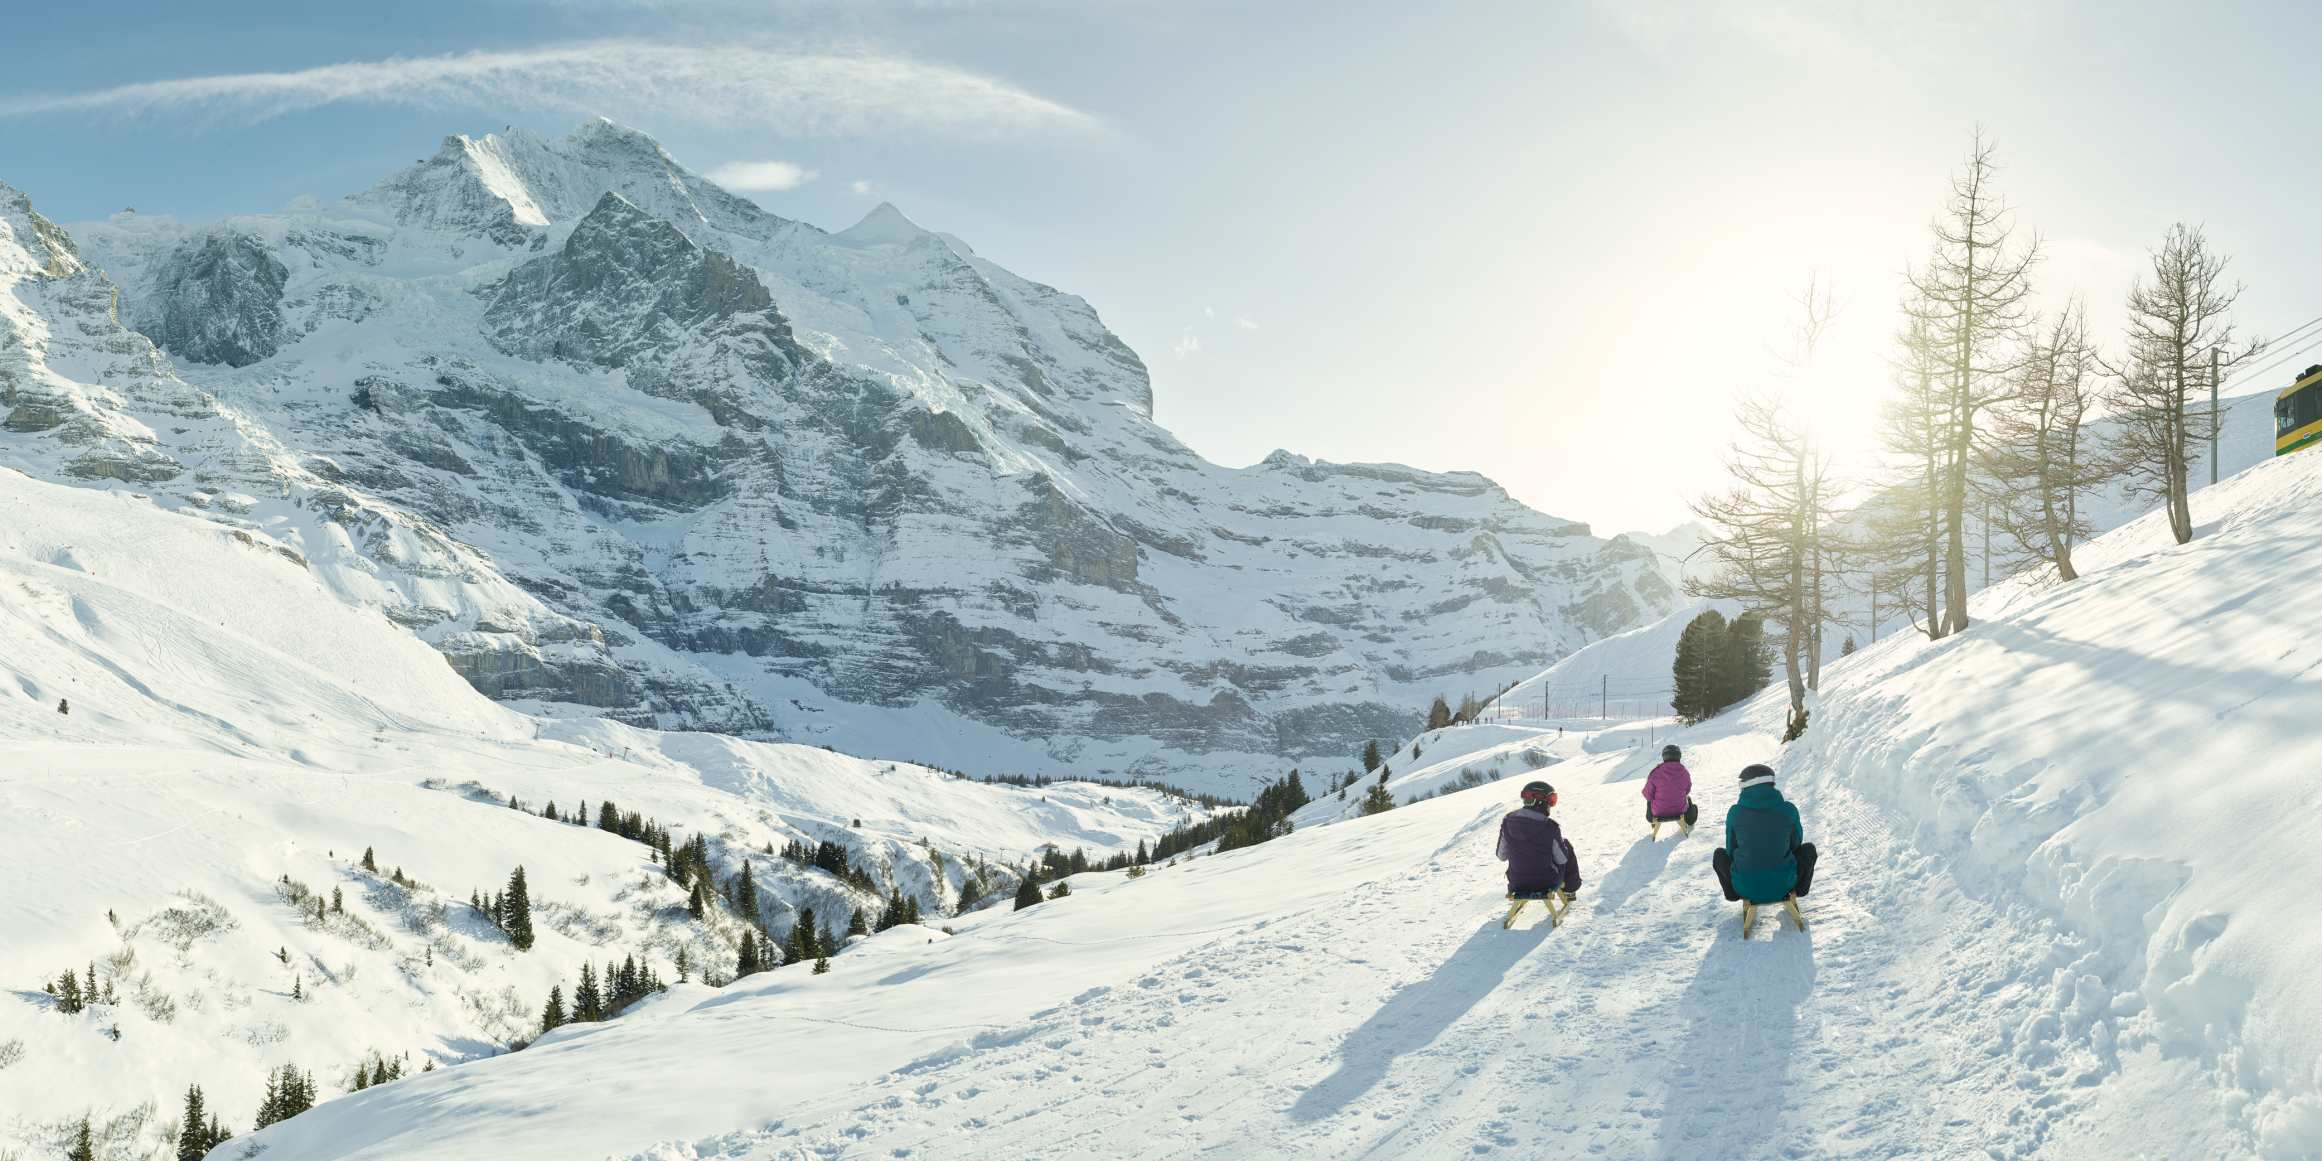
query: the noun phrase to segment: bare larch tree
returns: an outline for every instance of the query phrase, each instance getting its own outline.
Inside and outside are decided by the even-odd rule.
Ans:
[[[2040,256],[2037,236],[2016,246],[2011,211],[1994,187],[1993,147],[1978,132],[1966,165],[1953,180],[1951,195],[1931,225],[1934,243],[1927,261],[1907,274],[1914,294],[1906,302],[1940,356],[1936,403],[1940,442],[1935,494],[1942,527],[1942,634],[1957,633],[1969,626],[1965,522],[1970,472],[1986,410],[2009,397],[2029,311],[2030,271]]]
[[[2071,549],[2093,533],[2080,505],[2082,496],[2112,478],[2113,464],[2093,446],[2086,425],[2095,397],[2100,371],[2080,304],[2072,301],[2028,347],[2011,399],[1995,409],[1992,438],[1984,453],[1980,475],[1989,482],[1993,526],[2018,547],[2020,559],[2045,562],[2063,582],[2077,579]]]
[[[1734,482],[1726,492],[1701,498],[1692,508],[1713,529],[1704,544],[1715,567],[1709,579],[1688,582],[1688,592],[1699,597],[1734,600],[1761,615],[1778,639],[1791,700],[1785,741],[1803,734],[1807,724],[1806,700],[1808,655],[1819,635],[1815,558],[1822,528],[1828,524],[1829,462],[1775,400],[1755,397],[1740,404],[1736,418],[1742,432],[1727,461]]]
[[[2213,364],[2220,377],[2263,349],[2262,340],[2235,347],[2230,312],[2242,288],[2220,282],[2228,259],[2209,251],[2202,229],[2181,223],[2171,226],[2161,248],[2153,252],[2150,276],[2140,277],[2129,293],[2125,359],[2113,397],[2121,420],[2115,451],[2134,492],[2164,500],[2176,542],[2187,543],[2195,534],[2189,503],[2189,467],[2196,446],[2208,441],[2216,418],[2192,399],[2208,387]]]

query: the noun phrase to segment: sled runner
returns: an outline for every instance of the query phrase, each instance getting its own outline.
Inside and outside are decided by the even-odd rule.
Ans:
[[[1510,893],[1511,906],[1503,922],[1503,929],[1510,928],[1528,903],[1534,901],[1540,901],[1548,911],[1552,927],[1560,927],[1569,909],[1571,898],[1560,891],[1550,890],[1542,892]]]
[[[1648,813],[1648,820],[1650,824],[1652,840],[1658,841],[1660,828],[1665,824],[1675,823],[1680,829],[1679,837],[1689,836],[1698,818],[1699,810],[1697,804],[1688,799],[1685,810],[1680,814],[1668,816],[1654,816]]]
[[[1667,824],[1673,824],[1679,827],[1679,837],[1689,836],[1694,826],[1682,818],[1676,819],[1654,819],[1651,823],[1651,837],[1654,842],[1658,840],[1660,828]]]
[[[1797,930],[1803,932],[1807,927],[1795,894],[1782,900],[1781,906],[1791,919]],[[1742,929],[1744,940],[1751,937],[1757,917],[1759,904],[1753,902],[1743,901]]]

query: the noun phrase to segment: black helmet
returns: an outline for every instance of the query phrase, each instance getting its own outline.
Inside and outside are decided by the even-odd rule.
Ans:
[[[1740,782],[1744,788],[1761,782],[1771,784],[1775,778],[1775,772],[1768,766],[1761,764],[1753,764],[1744,768],[1740,774]]]
[[[1661,754],[1663,761],[1674,762],[1681,760],[1681,751],[1677,745],[1671,744],[1663,747]]]
[[[1546,806],[1553,806],[1557,800],[1557,793],[1549,783],[1535,780],[1526,784],[1521,791],[1521,799],[1528,805],[1536,803]]]

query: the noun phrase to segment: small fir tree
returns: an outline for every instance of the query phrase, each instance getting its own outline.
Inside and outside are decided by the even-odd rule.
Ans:
[[[198,1084],[189,1086],[186,1094],[181,1129],[177,1143],[176,1154],[178,1161],[199,1161],[209,1150],[211,1143],[208,1139],[209,1115],[206,1109],[202,1091]]]
[[[535,934],[531,918],[528,885],[523,867],[518,865],[511,875],[507,890],[501,900],[502,924],[517,950],[524,951],[534,946]]]
[[[1382,813],[1394,808],[1396,804],[1393,794],[1383,782],[1373,785],[1361,804],[1362,813],[1367,816]]]

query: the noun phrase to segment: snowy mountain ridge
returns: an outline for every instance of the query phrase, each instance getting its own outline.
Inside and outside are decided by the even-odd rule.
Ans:
[[[1482,476],[1274,456],[1245,470],[1207,464],[1155,423],[1145,367],[1082,300],[1018,277],[885,205],[836,235],[773,215],[682,168],[645,135],[598,120],[561,139],[526,133],[448,138],[438,152],[345,201],[200,225],[132,213],[84,226],[12,229],[9,367],[0,367],[0,459],[44,478],[130,485],[164,498],[227,492],[337,513],[374,531],[343,540],[349,593],[413,626],[487,693],[533,708],[801,741],[973,770],[1108,773],[1244,792],[1291,760],[1343,760],[1367,738],[1405,735],[1432,694],[1494,686],[1675,606],[1671,580],[1648,548],[1529,510]],[[291,546],[334,563],[328,530],[320,522]],[[79,252],[71,275],[33,253]]]

